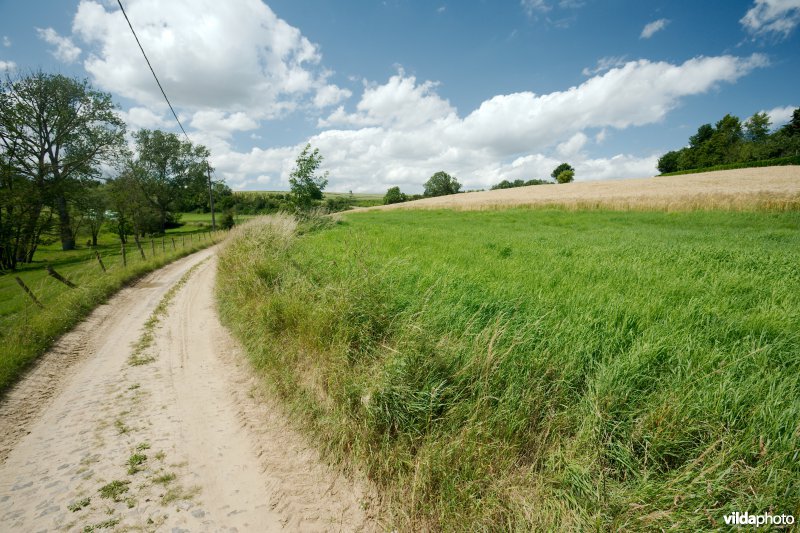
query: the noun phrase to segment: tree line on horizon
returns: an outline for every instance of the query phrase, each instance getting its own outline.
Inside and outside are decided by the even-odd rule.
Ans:
[[[443,171],[439,171],[432,175],[424,185],[424,194],[409,195],[402,193],[399,186],[395,186],[388,189],[383,200],[384,205],[406,202],[425,198],[455,194],[461,192],[461,185],[456,178]],[[495,190],[537,185],[556,184],[562,184],[574,181],[575,169],[570,164],[565,162],[557,166],[550,174],[553,181],[538,179],[525,180],[519,179],[512,181],[504,179],[489,188]]]
[[[689,138],[689,144],[681,149],[667,152],[658,161],[657,168],[661,174],[714,167],[724,165],[754,162],[800,155],[800,107],[793,111],[790,122],[783,126],[772,131],[770,117],[764,112],[756,113],[744,122],[734,115],[727,114],[714,125],[704,124],[699,127],[696,133]]]

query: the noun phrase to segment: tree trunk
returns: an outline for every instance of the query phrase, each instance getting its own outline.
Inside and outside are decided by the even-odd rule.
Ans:
[[[27,218],[22,227],[19,243],[16,252],[17,258],[17,262],[24,263],[30,263],[36,247],[36,242],[38,238],[39,232],[37,227],[40,223],[40,217],[42,209],[41,204],[35,204],[31,208]]]
[[[56,207],[59,218],[59,225],[61,242],[63,251],[74,250],[75,248],[75,239],[73,236],[70,220],[69,210],[67,206],[66,198],[62,195],[59,195],[56,199]]]

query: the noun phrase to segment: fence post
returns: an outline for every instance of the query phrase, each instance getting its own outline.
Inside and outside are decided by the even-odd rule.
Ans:
[[[39,308],[44,309],[43,304],[37,299],[33,293],[27,286],[19,276],[14,276],[16,281],[25,292],[31,299]]]
[[[77,286],[73,283],[59,274],[53,269],[51,265],[48,264],[46,267],[47,272],[50,276],[66,285],[71,288],[77,288]]]
[[[165,254],[165,239],[163,236],[161,241],[162,249],[162,254]]]
[[[174,252],[176,249],[176,245],[174,237],[171,237],[171,238],[173,249]]]
[[[123,262],[123,267],[126,268],[127,266],[126,254],[126,250],[125,243],[121,241],[121,251]]]
[[[103,262],[99,253],[99,251],[95,250],[95,255],[104,273],[106,273],[107,272],[106,267],[105,267]]]
[[[152,257],[155,257],[155,248],[154,241],[151,237],[151,247]]]
[[[146,260],[146,257],[138,237],[138,235],[134,234],[135,242],[140,252],[142,260]]]

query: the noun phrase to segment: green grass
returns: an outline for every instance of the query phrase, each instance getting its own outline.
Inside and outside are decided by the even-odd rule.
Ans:
[[[123,267],[120,243],[113,234],[102,233],[97,249],[108,272],[104,273],[95,256],[95,248],[80,246],[76,250],[65,252],[60,250],[57,243],[41,246],[37,251],[32,264],[21,265],[17,271],[0,273],[0,396],[19,378],[32,361],[47,350],[58,337],[72,328],[98,305],[128,283],[170,262],[210,245],[219,238],[206,231],[181,234],[170,232],[163,238],[144,239],[141,243],[147,259],[143,260],[134,242],[126,244],[127,267]],[[45,267],[48,263],[60,274],[77,285],[78,289],[71,289],[46,274]],[[30,288],[45,309],[39,309],[28,297],[14,279],[18,276]]]
[[[723,516],[732,511],[800,513],[800,213],[691,212],[670,213],[539,210],[516,209],[499,212],[406,211],[351,214],[329,229],[302,232],[284,217],[242,226],[220,257],[218,295],[222,316],[242,342],[257,368],[331,457],[358,463],[389,497],[396,525],[402,529],[481,530],[699,530],[723,527]]]

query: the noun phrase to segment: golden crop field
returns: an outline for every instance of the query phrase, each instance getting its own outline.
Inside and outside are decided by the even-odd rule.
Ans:
[[[507,189],[468,193],[430,198],[399,204],[376,207],[369,209],[436,209],[445,208],[476,210],[523,206],[549,206],[582,209],[662,210],[671,211],[710,209],[748,210],[755,209],[785,210],[800,208],[800,166],[780,166],[719,171],[687,175],[571,183],[558,185],[540,185]]]

